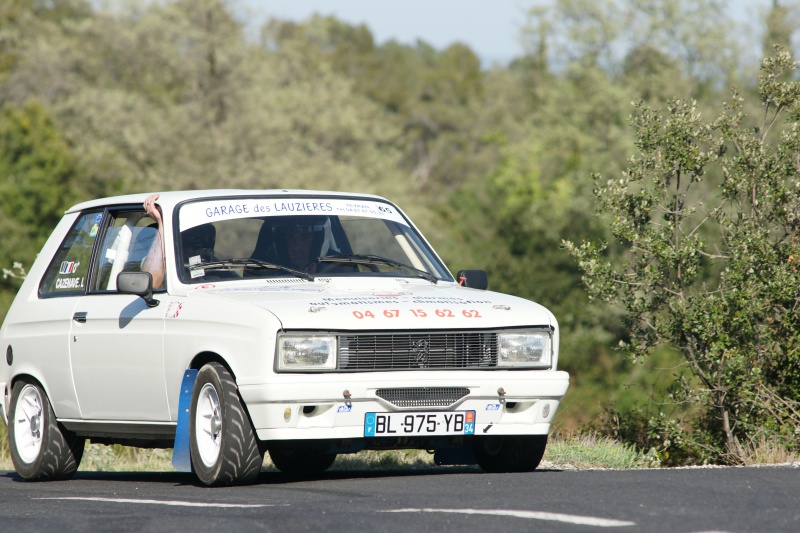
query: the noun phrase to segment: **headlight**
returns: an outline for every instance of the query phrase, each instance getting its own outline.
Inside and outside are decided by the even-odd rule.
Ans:
[[[336,368],[336,337],[328,335],[286,335],[278,337],[278,370],[290,371],[297,370],[327,370]]]
[[[552,347],[550,331],[542,331],[498,334],[498,367],[522,367],[549,368],[551,364]]]

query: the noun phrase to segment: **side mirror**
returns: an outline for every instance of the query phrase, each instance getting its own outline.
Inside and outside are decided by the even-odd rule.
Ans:
[[[131,294],[139,296],[143,298],[148,307],[154,307],[158,306],[160,302],[153,298],[152,283],[152,275],[148,272],[120,272],[117,277],[117,289],[120,294]]]
[[[486,271],[475,269],[467,269],[465,270],[459,270],[457,274],[457,278],[459,285],[482,290],[486,290],[488,286],[488,277]]]

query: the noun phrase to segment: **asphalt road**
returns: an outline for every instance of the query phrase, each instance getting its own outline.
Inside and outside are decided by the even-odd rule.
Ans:
[[[262,473],[255,486],[211,489],[195,485],[192,475],[169,473],[79,473],[69,482],[28,483],[12,472],[0,471],[0,531],[58,531],[123,532],[127,531],[256,532],[339,532],[494,531],[506,533],[527,531],[560,532],[620,531],[675,532],[800,532],[800,467],[668,469],[625,471],[572,471],[540,470],[527,474],[484,474],[477,469],[436,467],[418,470],[337,471],[304,478],[291,477],[278,473]]]

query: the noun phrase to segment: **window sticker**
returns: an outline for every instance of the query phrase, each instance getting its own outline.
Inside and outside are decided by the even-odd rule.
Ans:
[[[59,275],[72,274],[76,272],[81,263],[73,261],[62,261],[59,271]]]
[[[73,277],[71,278],[60,278],[56,280],[55,287],[57,289],[69,289],[73,290],[78,289],[83,289],[85,285],[84,284],[84,277]]]
[[[231,219],[270,216],[315,215],[328,215],[357,216],[389,220],[408,226],[407,222],[394,206],[379,201],[347,199],[333,199],[329,198],[315,199],[268,198],[241,198],[226,200],[216,200],[204,202],[195,202],[182,206],[180,210],[180,227],[182,231],[207,223]]]
[[[89,238],[95,238],[99,230],[99,225],[102,221],[103,215],[102,213],[98,213],[95,217],[91,228],[89,232]]]

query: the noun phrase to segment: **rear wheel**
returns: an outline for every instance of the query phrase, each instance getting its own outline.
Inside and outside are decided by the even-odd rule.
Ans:
[[[190,447],[193,470],[202,483],[211,486],[244,484],[254,481],[259,474],[263,458],[249,418],[242,404],[235,381],[225,367],[217,363],[209,363],[202,367],[198,373],[192,396],[190,426]]]
[[[474,453],[477,463],[484,471],[493,473],[506,472],[531,472],[539,465],[544,454],[547,442],[547,435],[517,435],[515,436],[497,436],[476,438],[473,445]]]
[[[65,479],[71,477],[76,471],[80,463],[85,445],[85,439],[79,438],[58,423],[48,398],[42,387],[38,383],[20,380],[13,386],[9,412],[9,440],[12,462],[17,473],[27,480],[38,481]]]

